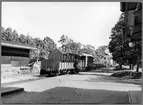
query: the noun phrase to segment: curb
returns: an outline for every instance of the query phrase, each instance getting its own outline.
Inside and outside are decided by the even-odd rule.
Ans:
[[[1,92],[1,96],[4,96],[16,93],[23,92],[24,90],[24,88],[15,88],[17,89],[13,89]]]

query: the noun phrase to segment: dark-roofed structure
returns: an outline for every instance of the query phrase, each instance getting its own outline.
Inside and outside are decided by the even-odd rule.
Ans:
[[[30,50],[34,50],[35,49],[36,51],[36,48],[30,45],[25,44],[21,44],[7,41],[2,41],[1,44],[1,54],[2,64],[11,64],[13,66],[24,66],[28,64],[29,62],[29,56]]]
[[[128,38],[129,39],[132,41],[141,41],[142,27],[142,3],[140,2],[121,2],[120,5],[121,7],[120,8],[121,12],[124,12],[125,14],[125,25],[124,34],[125,42]]]

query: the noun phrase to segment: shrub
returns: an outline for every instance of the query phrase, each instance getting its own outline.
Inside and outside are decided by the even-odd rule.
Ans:
[[[117,72],[112,74],[111,76],[116,77],[122,77],[130,75],[131,72],[127,71],[123,71],[121,72]]]
[[[140,79],[142,74],[141,72],[135,72],[127,71],[123,71],[121,72],[117,72],[112,74],[111,76],[116,77],[127,77],[127,76],[131,79]]]
[[[142,73],[140,72],[133,72],[131,76],[132,79],[140,79],[142,75]]]

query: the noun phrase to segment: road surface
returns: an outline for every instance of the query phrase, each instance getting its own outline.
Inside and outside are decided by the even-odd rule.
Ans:
[[[111,74],[105,73],[104,73],[84,72],[80,72],[82,73],[71,75],[64,75],[53,77],[48,77],[44,79],[28,82],[19,84],[11,85],[11,87],[24,87],[25,92],[10,95],[8,96],[2,97],[2,103],[6,104],[10,103],[19,104],[32,103],[36,104],[43,103],[73,103],[80,104],[78,103],[85,104],[92,103],[92,104],[96,103],[97,104],[128,104],[129,102],[129,98],[128,91],[132,90],[135,91],[141,90],[141,86],[129,83],[125,83],[121,80],[117,78],[108,76]]]

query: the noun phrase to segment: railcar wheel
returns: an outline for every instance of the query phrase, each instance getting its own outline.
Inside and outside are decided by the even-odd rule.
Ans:
[[[50,71],[49,74],[50,77],[53,75]]]
[[[70,70],[69,71],[68,69],[67,74],[70,74]]]
[[[74,72],[73,68],[71,71],[70,69],[70,74],[73,74]]]
[[[40,75],[42,75],[46,74],[44,69],[41,69],[40,71]]]
[[[59,70],[56,74],[56,76],[59,76],[60,75],[60,71]]]
[[[67,71],[66,69],[65,74],[68,74],[68,70]]]

